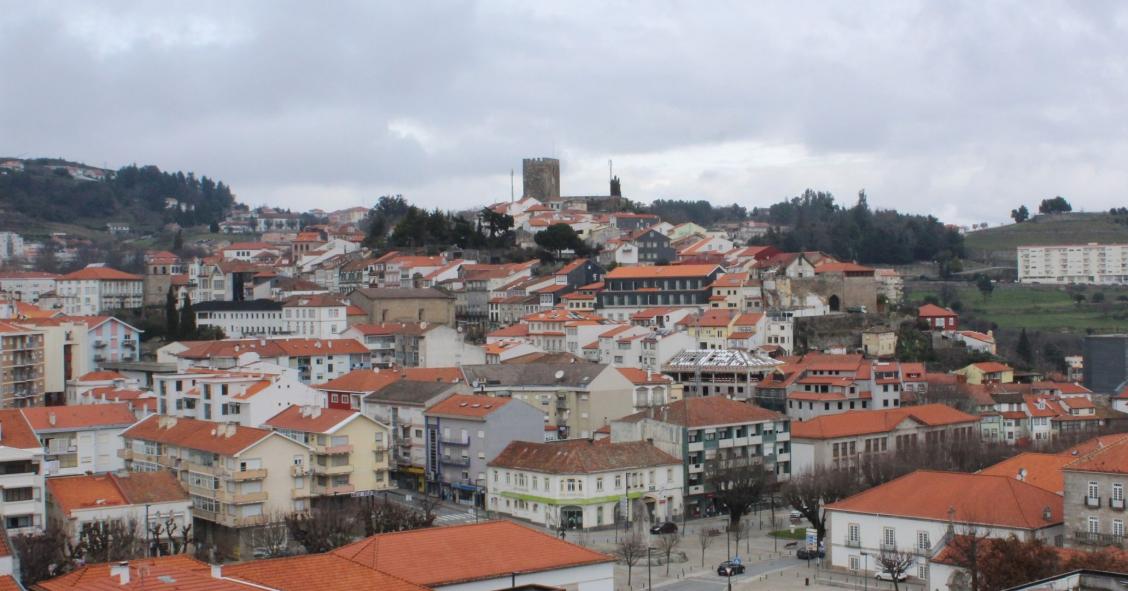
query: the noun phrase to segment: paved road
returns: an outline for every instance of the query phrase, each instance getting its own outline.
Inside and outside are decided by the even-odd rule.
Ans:
[[[653,586],[668,591],[718,590],[727,588],[728,582],[726,578],[718,576],[713,571],[700,572],[677,581],[668,581]],[[803,566],[805,562],[789,557],[747,564],[745,574],[732,577],[732,583],[734,587],[741,583],[760,576]]]

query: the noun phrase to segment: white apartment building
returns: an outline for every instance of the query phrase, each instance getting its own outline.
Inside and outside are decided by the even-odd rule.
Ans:
[[[46,512],[44,488],[45,484],[43,465],[44,452],[42,446],[22,413],[16,409],[2,409],[0,413],[0,499],[0,516],[9,535],[40,532],[46,526]]]
[[[1022,283],[1119,285],[1128,283],[1128,244],[1105,244],[1090,243],[1082,244],[1035,246],[1021,246],[1017,248],[1018,281]]]
[[[70,316],[95,316],[115,310],[141,308],[143,303],[143,277],[107,267],[102,264],[92,264],[83,269],[58,277],[56,281],[56,292],[63,302],[63,312]]]
[[[323,339],[336,337],[348,328],[347,317],[347,304],[334,296],[326,294],[304,295],[290,297],[282,305],[282,316],[286,333],[298,337]]]
[[[10,294],[15,296],[18,300],[25,302],[35,302],[42,294],[56,291],[56,281],[59,275],[40,271],[7,271],[0,273],[0,293]]]
[[[681,461],[647,442],[597,443],[588,439],[573,439],[564,441],[538,442],[513,441],[489,464],[487,506],[489,510],[524,519],[551,528],[584,529],[640,520],[653,522],[669,520],[682,512],[683,468]]]
[[[152,532],[154,527],[161,526],[159,540],[150,533],[148,539],[165,555],[171,554],[170,541],[181,546],[186,526],[192,525],[191,501],[173,473],[168,471],[151,472],[125,472],[118,474],[88,474],[54,477],[47,480],[48,510],[53,522],[61,524],[71,540],[77,544],[84,525],[116,520],[137,523],[142,530]],[[171,524],[174,534],[165,529]]]
[[[251,338],[264,336],[273,337],[287,334],[283,317],[282,303],[267,299],[257,299],[249,301],[208,301],[194,304],[193,309],[196,316],[196,322],[199,327],[209,326],[221,329],[227,338]]]
[[[260,426],[283,410],[293,405],[313,405],[320,399],[320,392],[298,381],[296,370],[261,362],[231,370],[215,370],[193,369],[180,373],[154,375],[154,388],[158,397],[159,414],[205,420],[233,422],[243,426]]]
[[[45,475],[50,476],[113,472],[123,468],[124,464],[118,453],[122,446],[121,433],[135,422],[136,418],[128,403],[94,405],[37,407],[20,409],[44,448]]]

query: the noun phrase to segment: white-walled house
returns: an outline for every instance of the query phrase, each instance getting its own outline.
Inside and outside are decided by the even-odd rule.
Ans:
[[[49,476],[112,472],[123,469],[124,463],[118,453],[123,444],[120,434],[137,420],[128,403],[65,406],[35,407],[20,409],[42,444],[45,454],[45,473]]]
[[[584,438],[550,442],[513,441],[489,464],[487,509],[552,528],[581,529],[611,525],[633,520],[664,521],[682,513],[682,462],[647,442],[605,443]],[[627,500],[626,513],[621,502],[622,498]]]
[[[174,473],[167,471],[149,472],[122,472],[118,474],[84,474],[54,477],[47,480],[48,500],[48,512],[52,519],[61,524],[71,540],[77,542],[84,525],[117,520],[126,523],[136,523],[141,533],[158,525],[162,528],[160,539],[149,538],[165,555],[170,552],[167,528],[170,520],[175,533],[174,539],[178,545],[183,543],[184,527],[192,524],[191,502],[188,493],[181,485]],[[149,525],[146,529],[146,517]]]
[[[336,337],[347,329],[347,304],[334,296],[325,294],[301,295],[288,298],[282,305],[282,316],[286,334],[299,337],[325,339]]]
[[[918,554],[917,561],[906,574],[927,582],[926,589],[943,588],[948,584],[930,577],[929,561],[943,546],[950,531],[956,534],[974,531],[981,536],[1004,538],[1013,534],[1021,538],[1036,537],[1052,545],[1062,533],[1062,496],[1008,476],[919,470],[825,507],[827,523],[825,546],[830,567],[871,577],[878,568],[875,559],[884,549]]]
[[[56,278],[57,294],[64,301],[63,312],[70,316],[95,316],[119,309],[133,309],[142,307],[143,293],[143,276],[123,272],[100,264],[92,264],[83,269]]]

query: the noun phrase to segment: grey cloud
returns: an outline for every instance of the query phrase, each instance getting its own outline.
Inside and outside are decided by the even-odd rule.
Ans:
[[[683,196],[760,206],[810,186],[830,189],[847,202],[864,186],[873,204],[941,214],[962,222],[1003,219],[1012,206],[1061,192],[1091,210],[1116,205],[1124,154],[1128,15],[1122,3],[997,2],[739,3],[724,6],[695,3],[326,3],[42,4],[0,0],[0,154],[56,155],[115,165],[136,162],[192,170],[228,181],[244,199],[260,203],[282,198],[284,207],[345,206],[369,202],[382,192],[401,192],[428,206],[481,203],[508,195],[508,172],[523,156],[562,155],[567,193],[605,191],[607,158],[621,160],[625,189],[638,199]],[[762,157],[764,149],[784,145],[791,160]]]

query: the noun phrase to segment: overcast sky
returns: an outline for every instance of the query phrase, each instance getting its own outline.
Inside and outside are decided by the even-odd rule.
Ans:
[[[198,172],[230,183],[241,201],[303,209],[370,205],[380,194],[401,193],[420,205],[460,208],[509,198],[509,169],[516,169],[519,194],[521,157],[560,157],[564,194],[606,194],[609,159],[630,199],[703,198],[718,204],[767,205],[811,186],[851,203],[863,187],[872,205],[934,214],[948,222],[1003,221],[1012,207],[1061,193],[1078,209],[1095,210],[1128,204],[1128,2],[856,2],[573,2],[217,2],[36,2],[0,0],[0,156],[57,156],[113,167],[133,162]]]

